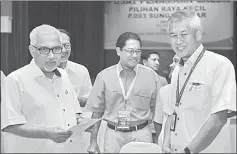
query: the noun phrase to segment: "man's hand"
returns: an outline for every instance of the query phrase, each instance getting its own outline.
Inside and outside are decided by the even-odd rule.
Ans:
[[[90,144],[87,150],[89,154],[98,153],[100,153],[100,150],[97,142],[94,142],[90,143]]]
[[[70,131],[68,131],[60,127],[57,127],[49,129],[49,131],[47,131],[47,133],[49,137],[49,139],[50,139],[55,142],[58,143],[62,143],[66,141],[72,134],[72,132]]]

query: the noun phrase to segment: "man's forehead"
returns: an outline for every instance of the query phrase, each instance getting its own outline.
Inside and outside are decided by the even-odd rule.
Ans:
[[[60,45],[60,40],[59,35],[55,32],[40,32],[37,37],[37,44],[45,43],[48,42],[52,42],[59,43]]]
[[[169,33],[172,33],[176,31],[188,31],[189,29],[189,27],[188,26],[190,21],[187,19],[180,21],[175,21],[170,23],[169,28]]]
[[[158,58],[159,60],[159,55],[154,53],[153,53],[151,54],[150,54],[149,58]]]
[[[55,31],[50,31],[46,30],[48,31],[40,31],[37,36],[38,37],[52,36],[56,36],[59,37],[58,33]]]
[[[127,47],[130,48],[128,47],[138,46],[136,45],[140,46],[140,42],[138,40],[132,39],[128,39],[127,41],[126,39],[125,46],[123,47]]]

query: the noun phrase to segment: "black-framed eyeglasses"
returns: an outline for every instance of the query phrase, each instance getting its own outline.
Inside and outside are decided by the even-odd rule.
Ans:
[[[138,54],[141,54],[142,50],[140,49],[135,49],[129,48],[127,49],[121,49],[123,50],[130,54],[131,55],[133,55],[135,52],[138,56]]]
[[[71,49],[71,44],[69,43],[65,43],[64,42],[63,47],[67,50]]]
[[[60,54],[62,51],[62,47],[61,46],[57,46],[52,48],[45,47],[41,47],[39,48],[33,45],[30,45],[37,49],[40,53],[40,54],[44,55],[48,55],[50,52],[51,51],[55,54]]]

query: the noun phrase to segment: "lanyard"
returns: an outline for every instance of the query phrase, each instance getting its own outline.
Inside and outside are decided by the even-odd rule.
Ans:
[[[202,51],[200,54],[192,67],[188,75],[187,79],[186,79],[184,84],[179,94],[179,74],[178,77],[177,82],[176,97],[176,104],[174,105],[178,107],[183,93],[189,79],[192,73],[196,66],[203,56],[206,50],[205,49],[204,47]]]
[[[125,90],[122,80],[120,76],[119,67],[119,63],[117,66],[117,74],[119,81],[123,96],[124,96],[125,102],[127,100],[135,83],[136,77],[137,77],[137,73],[136,73],[134,78],[126,94],[125,95]],[[136,66],[137,68],[136,67],[136,72],[138,72],[138,66]]]

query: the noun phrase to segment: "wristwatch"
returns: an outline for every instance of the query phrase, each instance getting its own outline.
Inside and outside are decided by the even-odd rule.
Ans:
[[[191,154],[192,153],[187,146],[186,148],[185,146],[184,150],[186,154]]]

